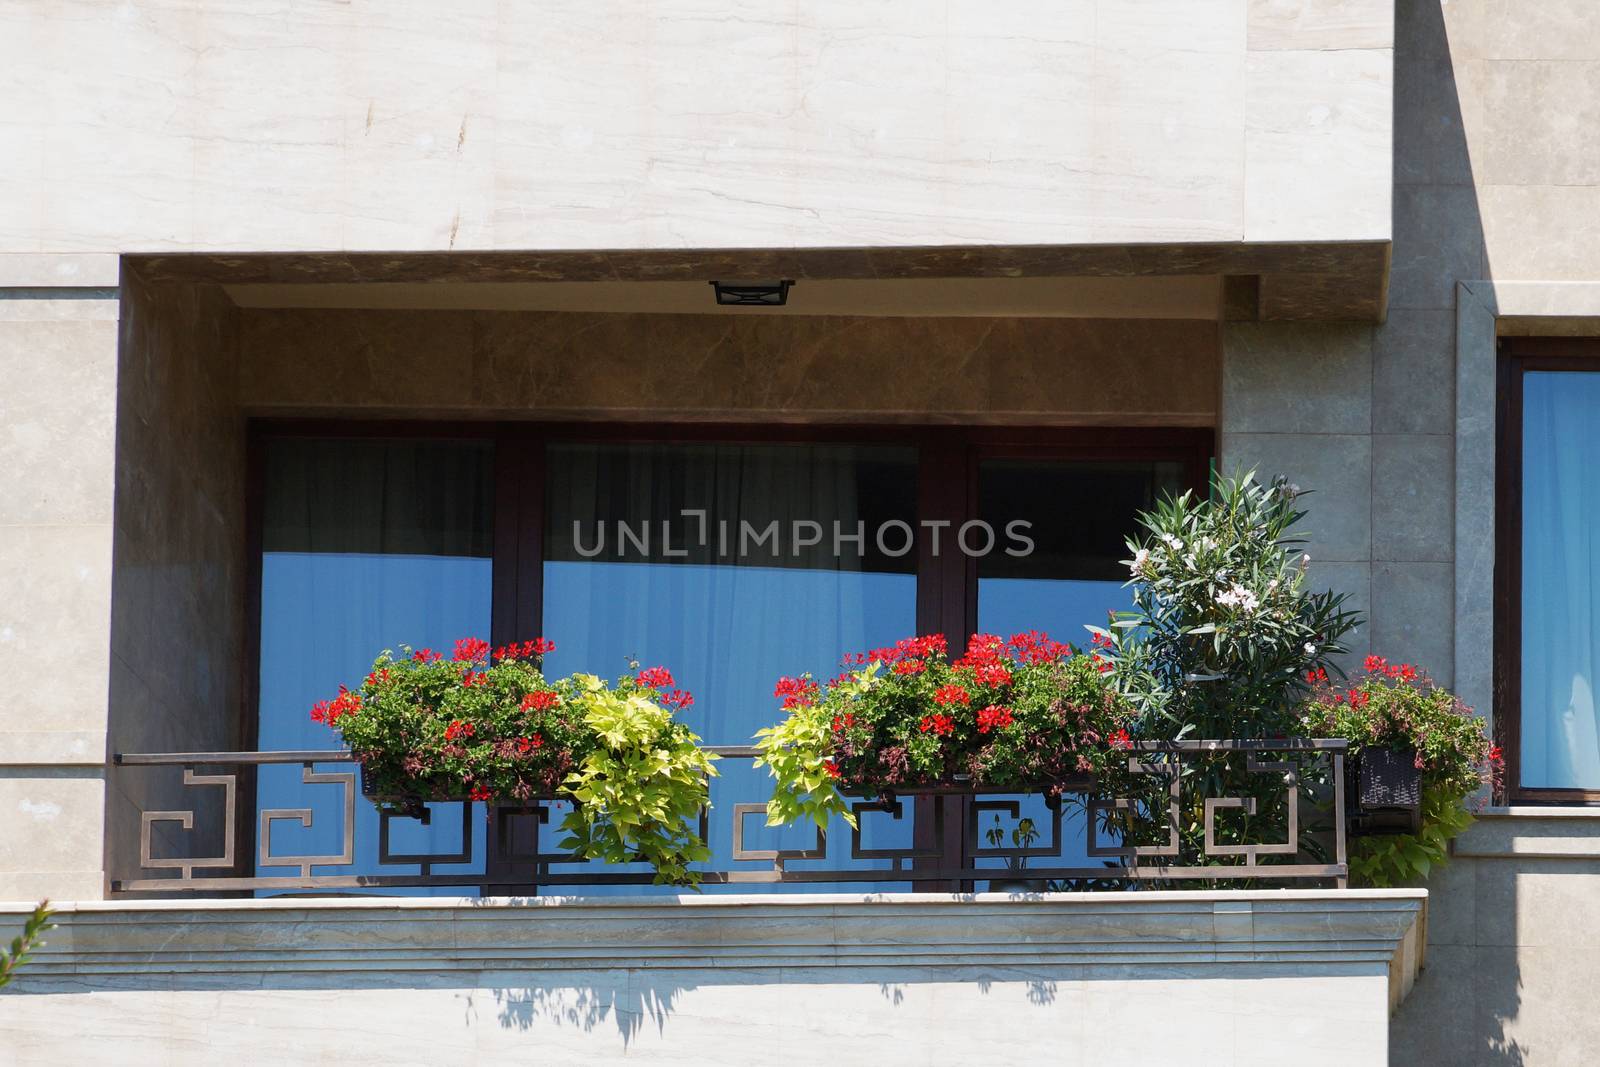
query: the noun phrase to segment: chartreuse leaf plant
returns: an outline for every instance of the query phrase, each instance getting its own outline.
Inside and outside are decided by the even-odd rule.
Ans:
[[[571,697],[598,743],[590,747],[564,785],[564,791],[577,803],[561,827],[571,835],[560,846],[593,859],[614,863],[642,860],[655,866],[657,883],[695,885],[700,877],[688,864],[710,860],[710,850],[689,826],[708,803],[707,779],[716,774],[712,755],[699,749],[698,739],[647,691],[622,683],[613,692],[596,675],[573,675]]]
[[[1133,710],[1113,692],[1105,676],[1111,663],[1097,653],[1083,655],[1043,634],[1032,632],[1010,636],[975,634],[962,657],[950,661],[943,635],[907,638],[892,646],[846,657],[847,671],[823,687],[808,676],[781,679],[774,690],[788,715],[781,723],[759,732],[756,766],[766,768],[775,782],[767,812],[769,825],[808,821],[823,827],[833,815],[855,824],[845,794],[885,796],[922,787],[962,785],[1059,794],[1126,761]]]
[[[1314,687],[1304,709],[1303,727],[1315,736],[1346,738],[1353,756],[1368,748],[1384,748],[1413,753],[1421,784],[1421,830],[1416,834],[1362,836],[1351,839],[1349,859],[1351,880],[1356,885],[1383,887],[1416,884],[1449,858],[1449,842],[1473,823],[1472,809],[1487,788],[1497,784],[1504,767],[1502,752],[1485,734],[1483,721],[1450,692],[1435,685],[1426,673],[1408,664],[1389,664],[1384,657],[1367,656],[1362,673],[1346,685],[1334,685],[1320,671],[1309,678]]]
[[[312,718],[335,729],[362,765],[366,791],[390,807],[405,811],[417,800],[468,800],[515,804],[542,798],[573,801],[573,811],[563,820],[564,846],[583,858],[611,863],[646,862],[654,866],[658,883],[695,886],[700,876],[689,866],[710,856],[694,828],[700,810],[708,804],[708,778],[715,775],[714,756],[700,749],[699,738],[673,714],[693,702],[662,666],[622,677],[611,685],[589,673],[551,680],[541,672],[542,657],[555,647],[544,639],[494,648],[479,639],[463,639],[449,659],[428,649],[381,653],[358,691],[346,689],[312,709]]]

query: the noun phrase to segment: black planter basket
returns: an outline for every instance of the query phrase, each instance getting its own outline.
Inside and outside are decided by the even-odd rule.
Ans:
[[[1416,751],[1410,748],[1402,750],[1366,746],[1347,764],[1347,827],[1351,835],[1416,834],[1421,830],[1421,770],[1415,765]]]
[[[364,797],[397,813],[416,820],[425,825],[431,825],[431,811],[419,794],[392,795],[378,792],[367,763],[361,761],[359,777],[361,793]]]

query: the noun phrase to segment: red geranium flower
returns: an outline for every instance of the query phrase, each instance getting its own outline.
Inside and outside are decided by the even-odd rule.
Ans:
[[[1012,724],[1013,716],[1010,709],[1002,706],[991,705],[978,712],[978,733],[986,734],[996,729],[1001,729]]]
[[[636,679],[638,685],[648,688],[668,688],[674,685],[674,680],[668,668],[658,666],[646,669],[640,672]]]
[[[967,690],[958,685],[950,684],[938,687],[933,698],[936,704],[942,705],[967,704],[971,698]]]
[[[560,699],[557,693],[547,690],[538,690],[527,694],[521,700],[521,709],[526,712],[536,710],[543,711],[552,709],[560,703]]]
[[[662,695],[661,702],[664,706],[680,710],[691,706],[694,702],[692,695],[687,690],[675,689]]]
[[[1112,747],[1119,749],[1128,749],[1132,747],[1133,742],[1127,730],[1119,728],[1107,738]]]
[[[981,664],[974,669],[974,677],[978,684],[993,688],[998,688],[1010,684],[1013,675],[1005,667],[999,664]]]
[[[486,661],[490,648],[488,642],[478,638],[465,638],[456,640],[453,659],[459,662],[476,663]]]
[[[923,674],[926,670],[926,663],[920,660],[909,659],[894,663],[893,674],[904,676]]]
[[[936,713],[922,717],[919,728],[922,733],[932,732],[940,736],[948,735],[954,731],[954,721],[948,716]]]

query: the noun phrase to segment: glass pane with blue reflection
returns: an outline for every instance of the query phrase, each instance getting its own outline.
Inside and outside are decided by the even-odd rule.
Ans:
[[[612,678],[640,666],[664,665],[695,700],[681,716],[709,745],[750,745],[756,731],[782,718],[772,688],[779,677],[809,672],[823,682],[838,674],[843,653],[891,643],[915,632],[915,556],[904,534],[916,526],[916,455],[911,449],[834,445],[733,445],[563,444],[548,449],[543,630],[557,645],[545,665],[555,675],[584,670]],[[770,869],[770,863],[732,861],[732,815],[735,802],[765,802],[771,780],[744,758],[721,760],[713,787],[709,842],[717,869]],[[814,846],[814,828],[767,829],[759,814],[745,818],[746,849],[800,849]],[[864,847],[909,848],[909,821],[868,814],[863,820]],[[882,861],[849,861],[850,829],[838,822],[828,830],[828,864],[792,861],[790,867],[883,867]],[[637,886],[601,888],[601,892],[640,892]]]
[[[1165,496],[1185,489],[1183,464],[1166,461],[1069,461],[1038,459],[993,459],[979,463],[979,516],[999,533],[1001,549],[978,558],[978,631],[1004,636],[1036,629],[1082,649],[1088,642],[1087,625],[1105,626],[1109,612],[1131,607],[1131,591],[1123,585],[1128,576],[1126,538],[1138,531],[1137,516]],[[1039,859],[1035,865],[1102,866],[1103,860],[1088,858],[1081,803],[1064,807],[1062,859]],[[1050,815],[1039,797],[994,798],[1018,803],[1017,815],[1031,820],[1042,835],[1034,848],[1048,845]],[[1013,847],[1011,831],[1017,823],[1010,811],[986,811],[981,821],[985,831],[999,831],[1002,847]],[[1031,548],[1003,535],[1009,524],[1021,522]],[[1006,861],[989,857],[978,865],[1004,867]]]
[[[1600,647],[1600,531],[1600,372],[1528,371],[1523,377],[1521,722],[1519,782],[1526,787],[1600,789],[1600,728],[1595,693]]]
[[[405,646],[450,650],[459,636],[488,636],[491,604],[492,446],[477,442],[283,439],[268,442],[264,459],[264,482],[258,749],[266,751],[342,748],[336,731],[309,718],[309,708],[344,685],[357,687],[380,650]],[[261,767],[258,780],[257,811],[268,809],[311,809],[310,828],[298,818],[274,819],[270,826],[271,855],[337,856],[344,850],[342,785],[304,783],[298,765]],[[484,805],[432,804],[431,826],[400,817],[390,821],[391,854],[459,855],[466,817],[474,820],[470,862],[434,865],[433,874],[470,874],[484,871]],[[355,863],[317,865],[313,874],[416,874],[417,864],[378,865],[379,816],[373,804],[358,795],[355,805]],[[476,894],[475,886],[395,889],[406,894]],[[263,877],[297,875],[298,868],[256,862],[256,874]],[[322,764],[317,771],[353,773],[350,764]]]

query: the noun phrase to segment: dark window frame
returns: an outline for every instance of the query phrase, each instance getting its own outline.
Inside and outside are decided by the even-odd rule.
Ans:
[[[287,437],[474,440],[494,443],[493,567],[490,642],[497,645],[542,633],[545,446],[550,443],[678,444],[702,442],[726,444],[836,443],[898,445],[918,450],[918,520],[948,520],[954,529],[978,514],[978,465],[987,459],[1161,460],[1182,462],[1187,486],[1204,493],[1215,452],[1215,432],[1209,428],[1072,427],[830,423],[486,421],[432,421],[377,419],[255,418],[247,423],[246,526],[246,626],[239,726],[241,743],[253,745],[258,734],[264,447],[269,439]],[[929,538],[918,537],[916,629],[920,633],[945,632],[953,645],[963,644],[977,626],[977,559],[958,552],[933,556]],[[238,829],[242,857],[254,855],[255,776],[241,777]],[[486,892],[530,892],[534,888],[495,862],[495,848],[486,850]],[[959,853],[961,818],[947,820],[946,853]]]
[[[1505,773],[1495,801],[1504,804],[1555,805],[1600,805],[1600,789],[1525,787],[1520,782],[1522,709],[1521,694],[1522,627],[1523,377],[1529,371],[1579,371],[1600,373],[1600,338],[1521,337],[1500,339],[1498,346],[1495,487],[1495,527],[1493,627],[1493,733],[1505,759]]]

